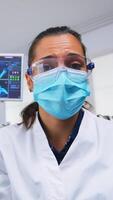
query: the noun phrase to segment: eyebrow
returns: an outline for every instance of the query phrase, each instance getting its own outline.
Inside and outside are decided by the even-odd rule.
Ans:
[[[52,55],[47,55],[49,56],[42,57],[41,60],[51,58],[56,58],[58,56]]]
[[[75,53],[68,53],[67,56],[79,55],[81,54]]]

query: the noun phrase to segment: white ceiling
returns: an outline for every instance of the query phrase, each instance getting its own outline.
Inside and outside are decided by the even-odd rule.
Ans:
[[[100,27],[104,26],[108,24],[113,23],[113,0],[0,0],[0,53],[26,53],[30,43],[35,36],[41,31],[50,26],[63,25],[68,25],[83,34]]]

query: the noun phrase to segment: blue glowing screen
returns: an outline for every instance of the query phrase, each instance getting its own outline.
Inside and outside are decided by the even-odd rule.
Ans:
[[[21,83],[22,75],[22,56],[0,56],[0,100],[5,99],[21,99],[21,95],[22,93],[21,89],[22,87]]]

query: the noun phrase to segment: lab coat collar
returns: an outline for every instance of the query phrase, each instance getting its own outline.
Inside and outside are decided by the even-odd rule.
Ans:
[[[87,157],[87,153],[89,156],[89,151],[92,151],[94,146],[97,146],[97,137],[95,134],[97,131],[94,129],[96,128],[93,120],[90,115],[92,115],[90,112],[85,110],[84,116],[81,123],[78,134],[76,138],[73,142],[64,158],[61,163],[60,165],[62,165],[66,160],[66,164],[68,160],[68,162],[73,162],[73,158],[76,162],[76,160],[81,160],[81,162],[83,158],[83,160]],[[40,151],[41,160],[42,159],[46,159],[51,161],[58,165],[58,164],[54,155],[50,147],[45,133],[37,117],[33,127],[33,132],[36,136],[37,134],[37,144]],[[74,158],[73,156],[74,154]]]

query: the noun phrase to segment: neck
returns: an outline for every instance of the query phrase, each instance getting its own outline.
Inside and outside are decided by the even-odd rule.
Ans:
[[[46,112],[40,107],[39,108],[39,112],[43,128],[48,139],[51,144],[55,147],[57,148],[55,149],[61,150],[65,144],[68,138],[72,131],[76,121],[78,117],[78,113],[72,117],[68,119],[64,120],[61,120],[56,118],[52,116]]]

